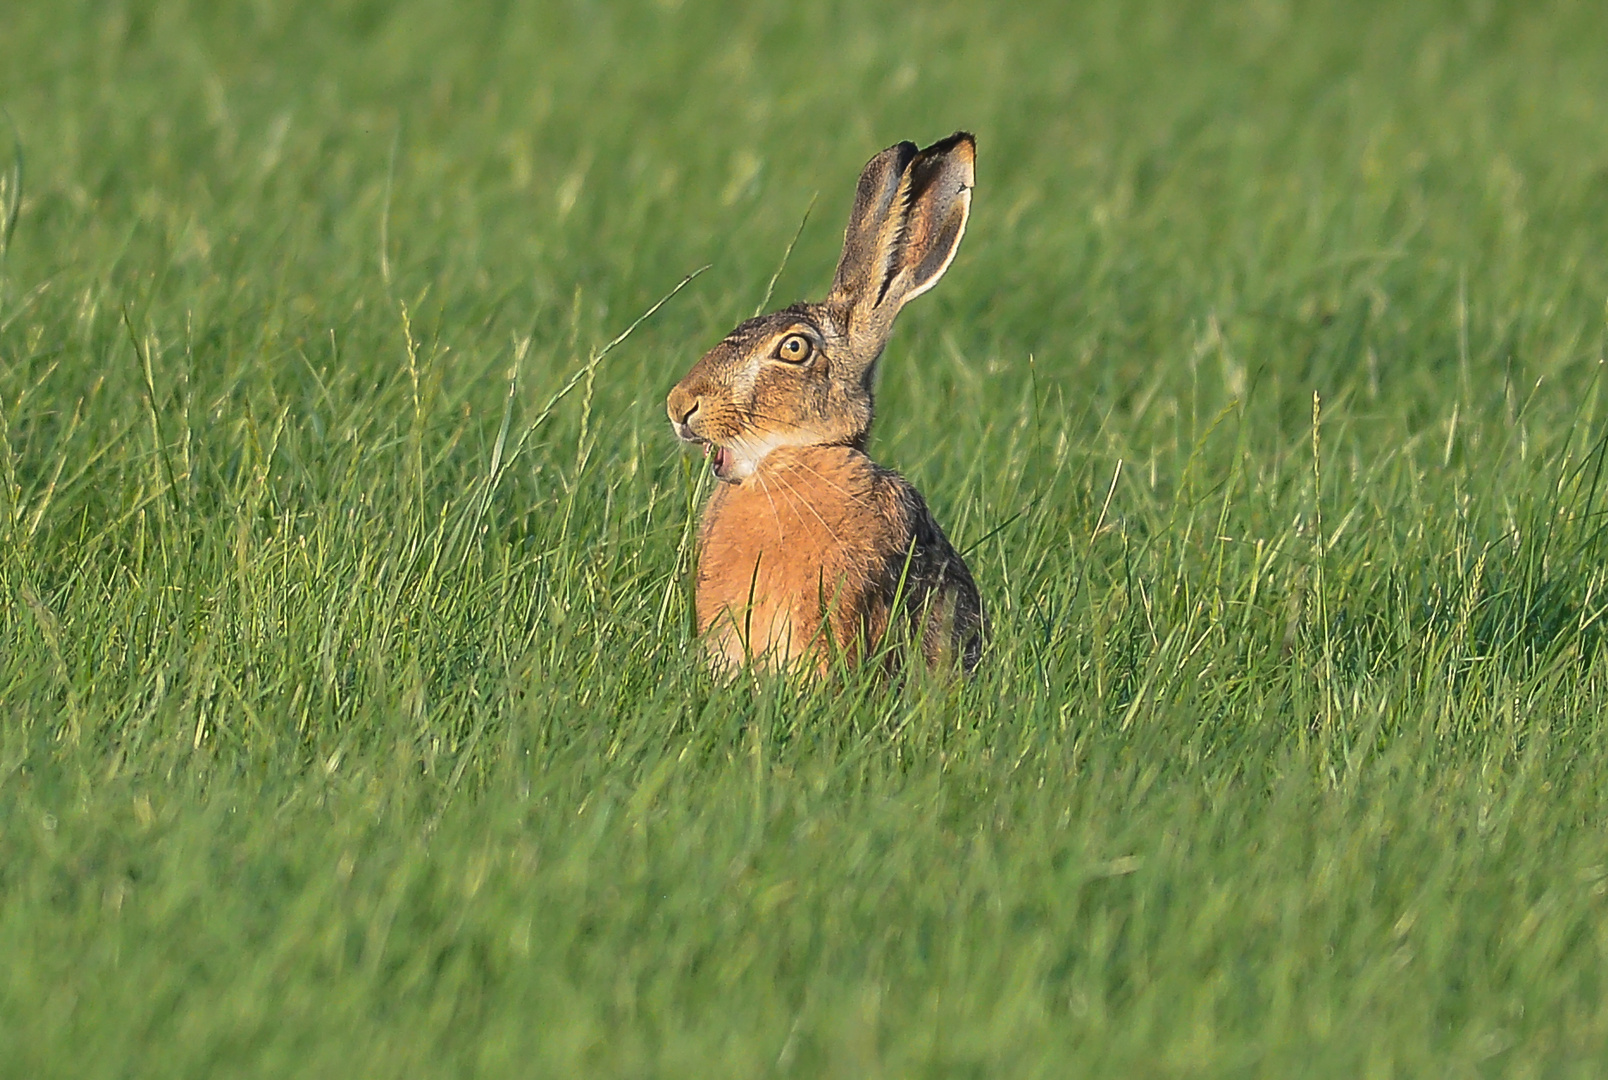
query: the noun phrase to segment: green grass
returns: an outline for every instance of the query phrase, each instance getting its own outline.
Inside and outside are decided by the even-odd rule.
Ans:
[[[1600,1076],[1608,1062],[1608,488],[1603,360],[1608,274],[1608,9],[1588,3],[595,4],[62,2],[9,5],[0,17],[0,209],[24,185],[0,273],[0,1066],[3,1076]],[[666,427],[663,395],[700,352],[752,310],[812,199],[820,196],[777,286],[780,302],[825,290],[858,166],[896,139],[932,140],[962,126],[978,133],[979,178],[970,233],[946,281],[907,312],[884,363],[873,453],[913,478],[971,560],[995,635],[971,685],[712,681],[690,633],[689,538],[706,480]],[[605,356],[602,347],[703,264],[710,267]]]

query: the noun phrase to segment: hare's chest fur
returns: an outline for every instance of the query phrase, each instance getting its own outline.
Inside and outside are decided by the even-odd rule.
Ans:
[[[702,527],[697,582],[697,622],[712,651],[734,665],[753,657],[784,665],[811,651],[825,660],[828,637],[849,650],[877,637],[886,626],[889,606],[911,537],[902,506],[899,477],[877,468],[864,454],[847,446],[775,449],[742,484],[720,486],[709,501]]]

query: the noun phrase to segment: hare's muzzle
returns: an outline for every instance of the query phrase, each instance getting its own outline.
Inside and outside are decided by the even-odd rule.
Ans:
[[[671,393],[667,402],[667,410],[673,430],[680,440],[699,446],[710,463],[711,470],[717,478],[727,482],[738,482],[732,474],[733,457],[729,450],[698,433],[693,426],[700,411],[701,397],[678,385]]]

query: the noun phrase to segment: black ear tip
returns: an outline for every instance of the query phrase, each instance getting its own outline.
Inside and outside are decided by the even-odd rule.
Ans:
[[[947,154],[962,148],[971,153],[975,152],[975,137],[970,131],[960,130],[927,148],[926,154]]]
[[[898,143],[888,149],[885,154],[891,155],[897,173],[902,173],[920,153],[919,147],[913,142],[906,140]]]

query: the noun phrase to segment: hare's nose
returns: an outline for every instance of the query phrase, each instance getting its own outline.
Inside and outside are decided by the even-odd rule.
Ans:
[[[667,402],[667,410],[673,423],[684,426],[689,423],[699,410],[702,396],[677,386],[670,395]]]

